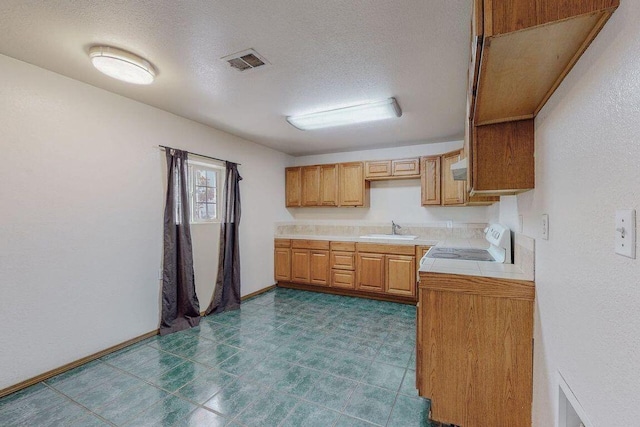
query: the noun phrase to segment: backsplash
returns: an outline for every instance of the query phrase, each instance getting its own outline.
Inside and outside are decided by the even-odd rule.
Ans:
[[[360,222],[338,223],[330,221],[296,221],[275,223],[275,236],[282,236],[351,236],[356,237],[371,234],[391,234],[391,223]],[[487,223],[453,223],[453,228],[447,228],[446,222],[434,222],[432,223],[402,223],[398,234],[415,235],[420,239],[429,240],[460,239],[483,239]]]

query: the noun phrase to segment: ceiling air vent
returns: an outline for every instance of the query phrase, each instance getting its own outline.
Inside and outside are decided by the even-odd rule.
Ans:
[[[223,57],[221,59],[229,63],[232,68],[242,72],[266,66],[271,64],[267,60],[252,49],[250,49]]]

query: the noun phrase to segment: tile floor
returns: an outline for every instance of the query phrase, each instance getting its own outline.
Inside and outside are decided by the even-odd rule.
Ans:
[[[0,426],[224,426],[267,427],[428,426],[429,401],[418,397],[415,387],[415,307],[385,302],[283,289],[277,289],[244,302],[240,310],[203,318],[198,328],[162,337],[154,337],[14,394],[0,400]]]

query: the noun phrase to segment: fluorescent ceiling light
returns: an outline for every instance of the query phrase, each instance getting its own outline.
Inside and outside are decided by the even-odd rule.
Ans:
[[[88,53],[95,68],[101,72],[113,78],[130,83],[144,85],[153,83],[156,74],[152,65],[144,59],[134,54],[117,48],[102,46],[93,46]]]
[[[291,125],[301,130],[308,130],[368,122],[400,117],[402,112],[395,98],[390,98],[383,101],[374,102],[332,110],[297,116],[288,116],[286,119]]]

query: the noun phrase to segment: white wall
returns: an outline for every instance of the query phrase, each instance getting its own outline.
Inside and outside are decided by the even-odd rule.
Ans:
[[[524,215],[524,232],[536,239],[536,283],[537,295],[534,370],[534,426],[556,426],[558,399],[557,371],[561,371],[594,426],[638,426],[640,420],[640,259],[633,260],[616,255],[613,250],[615,210],[621,208],[640,208],[640,24],[640,1],[622,1],[619,9],[536,119],[536,190],[518,196],[519,213]],[[549,241],[540,239],[540,216],[549,213],[550,236]]]
[[[284,207],[283,168],[292,160],[289,156],[128,99],[4,56],[0,56],[0,145],[3,161],[0,170],[0,291],[0,389],[158,328],[160,284],[157,277],[161,262],[163,204],[163,154],[157,146],[166,145],[240,162],[242,204],[241,245],[243,295],[273,284],[273,222],[291,219]],[[194,246],[203,247],[201,239],[214,238],[211,255],[198,253],[199,290],[210,295],[212,287],[200,286],[214,269],[204,264],[217,265],[217,226],[207,230],[194,228]],[[200,302],[203,309],[209,304],[208,297]]]
[[[458,222],[487,222],[487,207],[421,207],[421,200],[420,179],[384,181],[372,181],[370,191],[370,208],[289,208],[291,215],[297,220],[310,220],[314,219],[331,220],[356,220],[374,222],[389,222],[393,220],[399,223],[421,223],[438,222],[450,220]],[[294,161],[296,166],[354,161],[395,159],[442,154],[462,148],[463,141],[454,141],[442,143],[424,144],[401,147],[307,156],[296,157]]]

